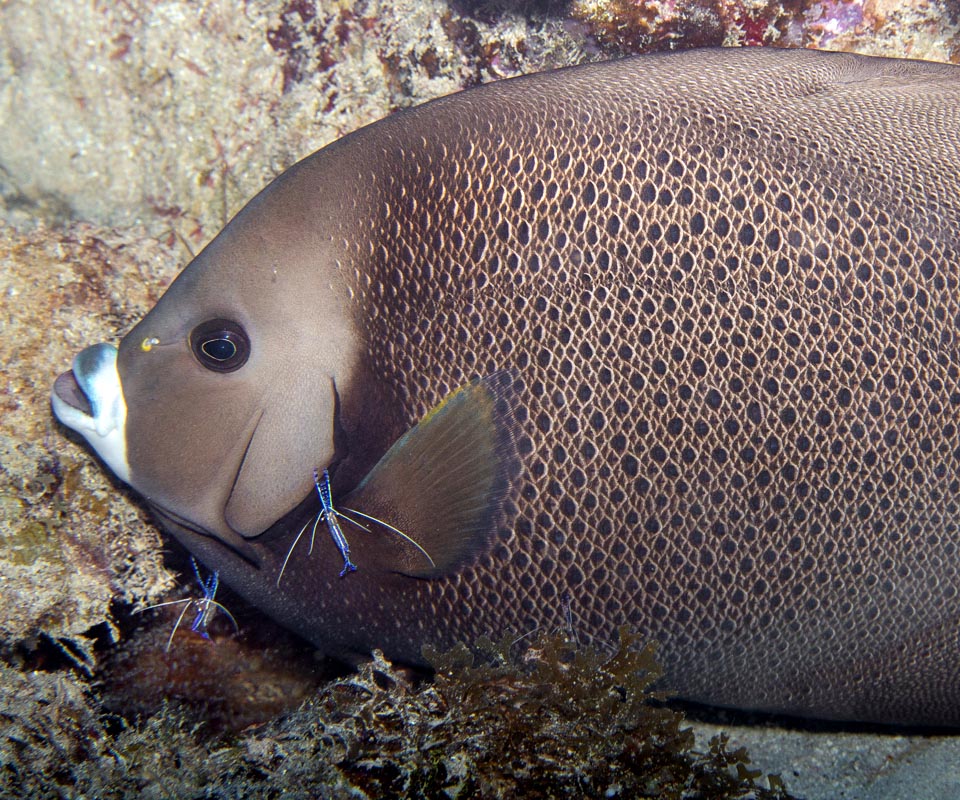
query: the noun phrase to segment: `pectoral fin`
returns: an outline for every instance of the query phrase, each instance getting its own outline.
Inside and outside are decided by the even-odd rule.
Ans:
[[[362,522],[376,540],[376,561],[389,570],[423,578],[452,574],[477,558],[490,545],[515,465],[514,433],[515,419],[511,411],[509,392],[512,381],[507,373],[496,373],[458,388],[393,445],[353,492],[339,501],[339,509],[349,516],[352,510],[363,515]]]

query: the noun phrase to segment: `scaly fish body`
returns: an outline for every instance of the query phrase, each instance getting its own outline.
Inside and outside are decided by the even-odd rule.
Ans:
[[[960,219],[960,70],[951,66],[800,51],[692,51],[587,66],[500,83],[443,99],[369,126],[299,163],[258,196],[185,271],[157,306],[121,343],[115,368],[126,414],[107,461],[155,505],[166,527],[227,581],[282,622],[336,655],[381,648],[391,657],[417,661],[422,645],[572,624],[580,639],[607,640],[623,622],[658,640],[670,685],[685,697],[716,704],[846,719],[960,723],[960,691],[954,678],[960,616],[958,557],[958,234]],[[438,563],[433,567],[397,536],[343,527],[357,571],[339,578],[343,561],[330,538],[318,535],[313,553],[295,549],[280,582],[276,579],[298,529],[317,512],[312,470],[329,466],[337,505],[367,511],[409,534]],[[82,429],[79,404],[59,380],[54,404],[65,423]]]

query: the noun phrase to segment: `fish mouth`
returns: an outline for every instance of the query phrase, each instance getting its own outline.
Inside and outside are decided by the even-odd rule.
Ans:
[[[51,394],[51,403],[54,414],[64,425],[81,434],[116,475],[126,483],[130,483],[125,426],[127,410],[117,366],[117,348],[108,344],[97,344],[82,351],[75,357],[71,370],[62,374],[56,379]]]
[[[80,386],[72,369],[57,377],[53,389],[54,396],[61,402],[81,413],[90,417],[94,416],[92,405]]]

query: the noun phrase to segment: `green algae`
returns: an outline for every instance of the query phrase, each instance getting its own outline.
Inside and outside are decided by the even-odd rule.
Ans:
[[[57,540],[51,538],[51,523],[29,518],[26,514],[26,508],[23,502],[18,496],[11,494],[0,494],[0,539],[4,558],[14,564],[20,566],[28,566],[40,560],[47,560],[61,565],[64,559]]]

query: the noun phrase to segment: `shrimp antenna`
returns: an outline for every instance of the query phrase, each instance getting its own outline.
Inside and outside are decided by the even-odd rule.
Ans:
[[[185,617],[193,606],[196,610],[196,615],[191,626],[192,631],[200,634],[202,638],[210,640],[207,628],[217,610],[221,611],[229,619],[238,634],[239,626],[234,616],[224,605],[214,599],[219,585],[219,573],[215,570],[205,581],[201,576],[198,564],[195,559],[191,557],[191,562],[196,579],[201,588],[202,596],[164,602],[147,606],[141,609],[137,613],[168,606],[184,605],[174,625],[166,644],[165,651],[169,652],[176,633]]]
[[[338,577],[344,577],[347,573],[358,570],[356,564],[351,561],[349,543],[339,523],[341,518],[368,533],[372,533],[369,528],[349,515],[335,508],[333,504],[328,470],[324,468],[322,480],[316,467],[313,472],[314,484],[321,503],[321,508],[318,514],[313,518],[308,555],[312,554],[318,525],[322,522],[326,524],[331,536],[343,559],[343,567]],[[381,526],[398,536],[415,547],[427,560],[433,569],[437,566],[430,555],[419,543],[399,529],[382,520],[351,508],[346,508],[350,513]],[[276,583],[278,587],[295,548],[311,523],[309,519],[297,534],[288,550],[278,575]]]

